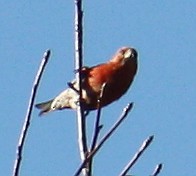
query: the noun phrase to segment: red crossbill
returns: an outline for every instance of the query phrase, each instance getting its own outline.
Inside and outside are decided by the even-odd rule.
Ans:
[[[120,98],[127,91],[131,84],[137,71],[137,51],[133,48],[127,47],[123,47],[117,51],[115,55],[108,62],[104,63],[91,67],[83,67],[81,71],[82,77],[82,102],[84,105],[84,110],[94,110],[98,108],[98,100],[103,89],[103,93],[100,106],[103,107],[107,105]],[[79,83],[74,79],[70,84],[71,86],[63,91],[58,96],[53,99],[46,102],[40,103],[35,106],[41,110],[40,115],[51,111],[58,110],[67,109],[71,108],[72,109],[76,109],[78,104],[79,95],[78,91],[79,87]]]

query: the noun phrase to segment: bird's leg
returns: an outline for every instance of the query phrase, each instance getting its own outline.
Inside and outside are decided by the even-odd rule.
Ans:
[[[75,75],[76,73],[80,72],[81,75],[82,83],[84,83],[86,79],[85,79],[87,76],[89,69],[89,67],[83,67],[80,69],[75,69],[74,71]],[[78,90],[73,86],[74,84],[70,82],[66,83],[68,84],[68,86],[79,94],[79,90]]]
[[[79,72],[82,73],[86,73],[89,69],[89,67],[85,66],[84,66],[80,69],[75,69],[74,72],[75,74]]]
[[[73,83],[69,82],[66,84],[77,93],[79,94],[79,90],[76,89],[73,85]]]
[[[76,73],[80,72],[82,80],[86,78],[90,69],[88,69],[90,68],[85,66],[80,69],[75,69],[74,71],[75,75]]]

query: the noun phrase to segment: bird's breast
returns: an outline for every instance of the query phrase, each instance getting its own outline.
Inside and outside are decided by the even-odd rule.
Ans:
[[[102,98],[102,102],[103,106],[104,106],[120,98],[128,89],[132,82],[137,69],[137,64],[132,62],[128,62],[127,64],[121,65],[114,63],[109,63],[100,65],[93,67],[89,73],[88,80],[88,89],[89,95],[93,97],[94,104],[96,104],[98,98],[103,84],[106,83],[106,85],[104,89],[104,94]]]

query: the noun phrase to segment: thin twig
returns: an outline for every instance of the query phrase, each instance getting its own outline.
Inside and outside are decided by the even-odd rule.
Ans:
[[[83,162],[86,158],[88,151],[87,145],[86,130],[86,119],[84,116],[84,112],[82,100],[82,76],[80,71],[79,71],[77,72],[76,73],[76,80],[79,84],[79,105],[77,109],[78,136],[78,140],[80,153],[81,161]],[[83,45],[83,25],[82,27],[83,21],[82,1],[83,0],[77,0],[73,1],[75,2],[75,70],[82,70],[82,65],[83,57],[82,59],[83,53],[82,47]],[[84,168],[86,169],[83,169],[83,174],[84,176],[88,176],[88,168]]]
[[[106,83],[104,83],[101,88],[100,94],[98,100],[97,104],[98,102],[97,114],[95,120],[94,132],[92,140],[92,143],[90,148],[90,152],[92,152],[95,148],[97,143],[98,137],[100,133],[100,131],[103,126],[101,124],[100,126],[101,110],[101,104],[104,93],[105,87],[106,87]],[[91,176],[92,174],[92,170],[93,156],[89,161],[88,163],[89,167],[89,175]]]
[[[98,102],[98,106],[96,118],[95,123],[94,130],[94,134],[92,140],[92,144],[90,150],[91,151],[93,151],[97,143],[98,137],[101,127],[100,123],[101,111],[101,105],[102,99],[104,92],[104,88],[105,90],[106,83],[104,83],[101,88],[100,96],[99,97]]]
[[[30,97],[26,115],[23,125],[18,143],[17,149],[16,152],[16,157],[14,165],[13,174],[13,176],[18,176],[19,174],[22,158],[24,146],[25,141],[29,127],[30,127],[31,115],[33,107],[34,101],[36,94],[39,83],[44,69],[47,63],[50,56],[50,50],[47,50],[44,54],[39,68],[33,84],[33,85]]]
[[[135,154],[128,164],[127,164],[123,170],[119,175],[120,176],[126,176],[126,175],[131,168],[136,162],[142,154],[147,148],[151,143],[153,140],[154,136],[149,136],[143,143],[136,154]]]
[[[124,108],[122,113],[118,120],[117,121],[106,134],[100,141],[96,148],[90,153],[86,159],[86,160],[83,161],[81,165],[80,165],[78,169],[74,175],[75,176],[79,176],[80,173],[83,168],[86,164],[99,150],[107,140],[114,132],[119,126],[127,116],[131,109],[132,109],[133,105],[133,103],[128,104],[125,108]]]
[[[158,175],[161,171],[163,167],[163,164],[161,163],[157,165],[154,170],[152,175],[150,176],[158,176]]]

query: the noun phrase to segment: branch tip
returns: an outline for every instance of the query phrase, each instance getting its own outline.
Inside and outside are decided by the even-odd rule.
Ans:
[[[135,154],[133,157],[125,167],[119,176],[126,176],[126,175],[128,172],[133,166],[137,161],[143,153],[151,143],[153,140],[154,136],[152,136],[154,135],[150,136],[145,140],[144,141],[139,149]]]
[[[99,126],[99,130],[101,130],[103,128],[103,124]]]
[[[123,110],[125,113],[126,116],[133,107],[134,103],[132,102],[130,103],[127,104],[127,105]]]
[[[163,164],[161,163],[157,165],[156,166],[153,172],[152,176],[156,176],[160,173],[163,168]]]
[[[46,61],[47,62],[50,57],[51,53],[51,50],[49,49],[47,49],[44,54],[43,57]]]

